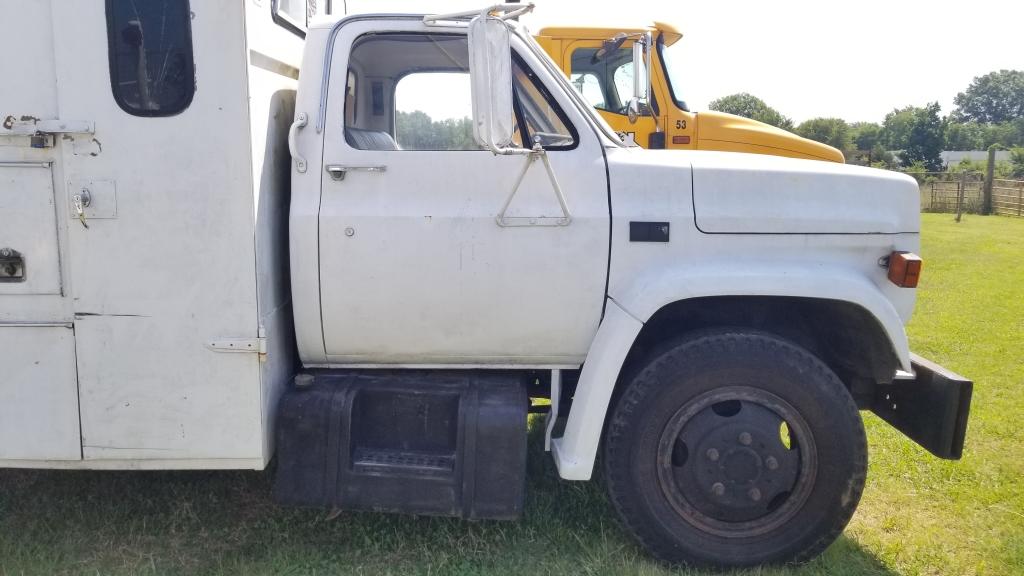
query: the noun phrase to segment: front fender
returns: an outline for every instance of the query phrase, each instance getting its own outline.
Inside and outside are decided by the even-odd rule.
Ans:
[[[876,284],[854,269],[812,263],[804,265],[772,261],[761,264],[747,263],[741,267],[733,265],[723,266],[708,264],[694,268],[662,269],[648,275],[642,275],[626,285],[620,284],[611,296],[625,311],[638,320],[645,322],[662,307],[677,301],[700,297],[723,296],[771,296],[802,297],[843,301],[857,305],[869,312],[884,329],[903,370],[911,371],[910,351],[902,319],[891,301]]]
[[[767,264],[746,266],[742,268],[709,265],[677,270],[661,270],[649,276],[640,276],[610,295],[605,315],[587,355],[563,436],[552,440],[552,451],[560,476],[569,480],[587,480],[591,477],[609,404],[620,370],[635,339],[646,321],[664,306],[685,299],[714,296],[781,296],[839,300],[858,305],[870,313],[884,329],[903,370],[912,370],[908,343],[902,321],[893,304],[871,280],[851,270],[814,264],[783,267],[776,261],[773,266]]]

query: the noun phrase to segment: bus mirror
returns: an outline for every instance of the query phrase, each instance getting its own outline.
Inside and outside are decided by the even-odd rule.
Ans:
[[[605,59],[620,48],[628,36],[620,32],[611,38],[604,40],[600,49],[597,50],[592,58],[592,63],[596,63]]]
[[[507,153],[513,137],[513,103],[511,61],[510,31],[504,20],[484,13],[472,19],[468,28],[469,62],[472,96],[473,134],[476,143],[496,153]]]
[[[633,96],[629,102],[627,108],[628,116],[630,123],[635,123],[639,115],[641,110],[647,106],[649,87],[646,52],[648,43],[645,40],[635,40],[632,47],[633,81]]]
[[[641,102],[639,98],[635,97],[630,99],[627,105],[627,113],[628,119],[631,124],[636,123],[637,120],[640,114]]]

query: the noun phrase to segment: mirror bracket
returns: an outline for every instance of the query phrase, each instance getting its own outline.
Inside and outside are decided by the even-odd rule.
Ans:
[[[547,153],[538,141],[532,149],[527,151],[528,155],[511,191],[504,203],[496,218],[497,226],[504,227],[539,226],[568,226],[572,220],[572,216],[567,205],[567,201],[550,164]],[[506,216],[509,206],[516,195],[527,172],[537,159],[541,159],[543,163],[563,215],[559,217],[540,216],[536,217],[512,217]]]
[[[424,24],[433,26],[448,25],[453,22],[459,24],[465,24],[467,20],[480,16],[490,16],[505,20],[514,19],[534,10],[535,6],[532,2],[524,5],[514,4],[496,4],[483,9],[442,14],[425,15],[422,20]]]

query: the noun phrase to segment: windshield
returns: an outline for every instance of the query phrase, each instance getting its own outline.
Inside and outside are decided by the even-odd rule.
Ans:
[[[685,111],[690,111],[684,99],[684,69],[682,51],[679,41],[669,47],[664,45],[663,37],[659,36],[657,44],[660,59],[662,63],[671,96],[677,107]]]

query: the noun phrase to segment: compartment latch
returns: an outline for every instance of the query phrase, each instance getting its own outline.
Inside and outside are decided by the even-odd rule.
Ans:
[[[19,252],[11,248],[5,247],[0,249],[0,283],[4,283],[21,282],[25,281],[25,263],[23,255]]]

